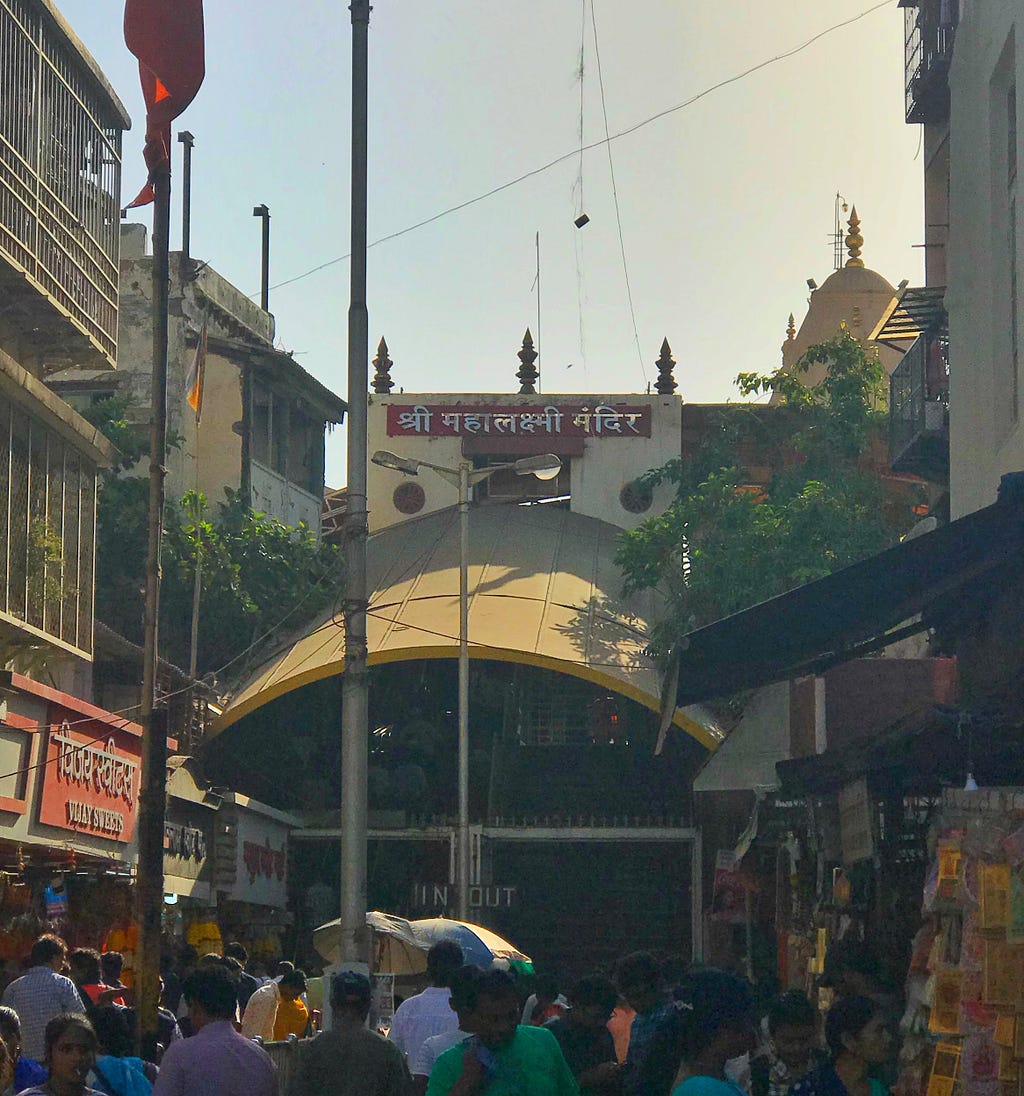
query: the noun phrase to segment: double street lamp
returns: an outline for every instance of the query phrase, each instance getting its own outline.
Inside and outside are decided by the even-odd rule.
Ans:
[[[460,550],[458,716],[458,797],[459,804],[457,856],[457,915],[462,920],[469,919],[470,861],[469,779],[469,713],[468,592],[469,517],[470,488],[500,471],[511,470],[519,476],[532,475],[543,481],[555,479],[562,468],[560,459],[552,454],[524,457],[516,461],[475,468],[471,462],[462,460],[456,468],[437,465],[427,461],[404,457],[382,450],[373,454],[371,463],[409,475],[417,475],[421,468],[429,469],[457,488],[460,522]]]

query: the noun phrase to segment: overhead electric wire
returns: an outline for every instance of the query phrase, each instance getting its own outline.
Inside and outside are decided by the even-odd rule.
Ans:
[[[620,208],[612,152],[602,68],[594,4],[592,0],[590,8],[599,86],[605,132],[605,146],[607,152],[612,192],[624,279],[638,360],[645,383],[649,381],[640,343],[625,247]]]
[[[802,52],[822,39],[861,20],[878,11],[891,6],[891,0],[882,0],[860,13],[822,30],[801,44],[758,63],[741,72],[717,82],[680,103],[649,116],[621,131],[561,155],[542,165],[474,197],[446,208],[420,221],[374,240],[366,246],[372,248],[418,230],[448,216],[494,196],[553,168],[586,152],[627,136],[671,114],[689,107],[722,88],[741,81],[759,71]],[[270,286],[275,290],[293,284],[350,258],[348,253]],[[259,294],[258,290],[248,295],[253,298]]]

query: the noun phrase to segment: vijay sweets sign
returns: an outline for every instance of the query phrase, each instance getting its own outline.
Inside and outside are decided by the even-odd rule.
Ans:
[[[42,824],[126,843],[132,840],[137,812],[141,754],[140,740],[134,735],[98,720],[82,718],[79,714],[58,705],[51,705],[39,815]]]
[[[389,437],[451,437],[496,436],[559,437],[619,439],[633,437],[651,437],[651,410],[649,406],[608,405],[597,403],[593,405],[556,405],[536,406],[391,404],[387,406],[387,433]]]

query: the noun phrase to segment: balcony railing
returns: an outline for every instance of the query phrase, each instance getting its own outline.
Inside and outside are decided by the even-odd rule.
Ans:
[[[85,72],[84,63],[53,28],[40,5],[27,0],[0,0],[0,273],[14,273],[13,285],[28,275],[28,303],[52,301],[54,319],[67,317],[85,337],[83,358],[91,356],[113,366],[116,353],[121,124]]]
[[[932,481],[943,482],[948,479],[949,459],[948,415],[948,344],[946,338],[920,335],[891,374],[889,416],[890,438],[890,463],[894,471],[911,473]]]
[[[959,0],[904,0],[905,22],[906,119],[909,124],[941,121],[948,117],[949,107],[948,73],[959,19]]]

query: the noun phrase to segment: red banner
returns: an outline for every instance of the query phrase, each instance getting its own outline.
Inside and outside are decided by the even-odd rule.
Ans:
[[[390,404],[387,408],[387,435],[393,437],[474,437],[483,435],[516,437],[551,438],[565,437],[618,439],[651,436],[651,410],[649,406],[610,405],[595,403],[591,405],[506,406],[496,405],[412,405]]]
[[[127,843],[133,838],[140,785],[141,744],[138,737],[98,720],[84,719],[72,710],[51,703],[39,821],[43,824]]]

